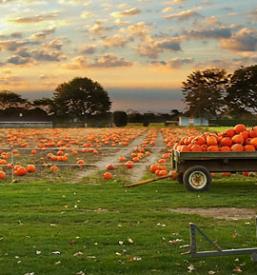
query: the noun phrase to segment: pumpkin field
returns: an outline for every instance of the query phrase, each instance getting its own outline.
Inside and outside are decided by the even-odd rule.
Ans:
[[[212,173],[213,180],[210,192],[189,192],[176,180],[178,176],[171,164],[172,150],[180,152],[221,152],[255,152],[257,148],[257,127],[248,128],[241,124],[230,128],[223,129],[215,128],[210,132],[207,128],[149,127],[59,129],[0,129],[0,214],[1,218],[0,231],[0,274],[142,274],[256,274],[257,264],[252,262],[249,255],[193,259],[183,253],[189,250],[189,222],[196,223],[224,248],[256,247],[255,218],[257,206],[257,195],[256,174],[249,171],[241,173]],[[168,176],[168,178],[134,189],[126,189],[127,185],[143,180],[160,178]],[[199,247],[206,250],[211,248],[203,240],[199,240]]]

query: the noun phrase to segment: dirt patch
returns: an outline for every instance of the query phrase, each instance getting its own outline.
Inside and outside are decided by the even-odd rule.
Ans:
[[[136,165],[133,169],[130,179],[133,183],[137,182],[139,180],[143,177],[145,173],[147,168],[152,164],[157,161],[160,157],[161,152],[165,147],[164,143],[163,138],[160,132],[159,131],[156,141],[155,145],[152,149],[152,153],[149,157],[145,159],[145,161],[140,163],[140,165]]]
[[[117,210],[112,210],[100,208],[96,209],[87,209],[84,211],[89,212],[93,212],[98,214],[107,213],[119,213],[119,211]]]
[[[177,213],[190,214],[194,214],[205,217],[211,217],[217,219],[234,220],[238,220],[251,219],[256,216],[257,212],[256,209],[244,208],[179,208],[175,209],[169,209],[169,211]]]
[[[142,135],[141,135],[138,137],[126,147],[121,149],[113,155],[106,157],[99,161],[95,163],[95,167],[92,168],[85,171],[83,171],[77,174],[75,180],[74,178],[74,182],[78,182],[82,179],[86,177],[92,176],[94,174],[98,171],[104,170],[107,164],[116,164],[118,160],[118,157],[122,155],[125,156],[131,152],[132,152],[134,148],[141,144],[147,134],[146,132]]]

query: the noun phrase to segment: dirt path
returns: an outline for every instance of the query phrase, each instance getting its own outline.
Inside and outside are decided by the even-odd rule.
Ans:
[[[118,152],[107,157],[105,157],[94,164],[95,166],[94,168],[90,168],[85,171],[83,171],[78,174],[77,175],[75,181],[77,182],[81,180],[82,178],[87,177],[93,175],[96,171],[103,170],[104,170],[107,165],[110,164],[116,164],[118,161],[118,157],[121,156],[125,156],[132,152],[135,147],[142,143],[147,134],[147,132],[145,132],[145,133],[137,138],[126,147],[125,148],[121,148]]]
[[[148,166],[149,166],[158,160],[160,156],[161,150],[166,147],[165,146],[164,143],[163,138],[160,132],[159,132],[156,140],[156,144],[152,149],[152,154],[142,162],[135,166],[132,170],[132,174],[130,178],[133,183],[137,182],[138,181],[143,178],[144,175]]]
[[[244,208],[178,208],[176,209],[168,209],[169,211],[177,213],[188,214],[196,214],[200,216],[207,217],[211,217],[217,219],[234,220],[238,220],[251,219],[256,216],[257,213],[256,209]]]

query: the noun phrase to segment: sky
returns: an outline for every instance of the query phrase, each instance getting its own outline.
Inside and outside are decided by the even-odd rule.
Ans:
[[[58,85],[75,77],[88,77],[100,83],[110,94],[114,110],[130,110],[164,112],[177,108],[181,110],[185,107],[182,100],[181,84],[193,70],[216,67],[221,67],[230,72],[241,66],[251,65],[257,63],[257,0],[130,0],[126,1],[110,0],[0,0],[0,90],[6,89],[22,94],[26,97],[35,98],[50,96]]]

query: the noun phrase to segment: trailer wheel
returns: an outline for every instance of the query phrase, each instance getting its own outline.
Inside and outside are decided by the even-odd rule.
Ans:
[[[208,191],[210,187],[212,178],[210,173],[205,167],[201,166],[193,166],[195,167],[188,168],[185,172],[183,178],[183,182],[188,191],[197,191],[199,192]]]

